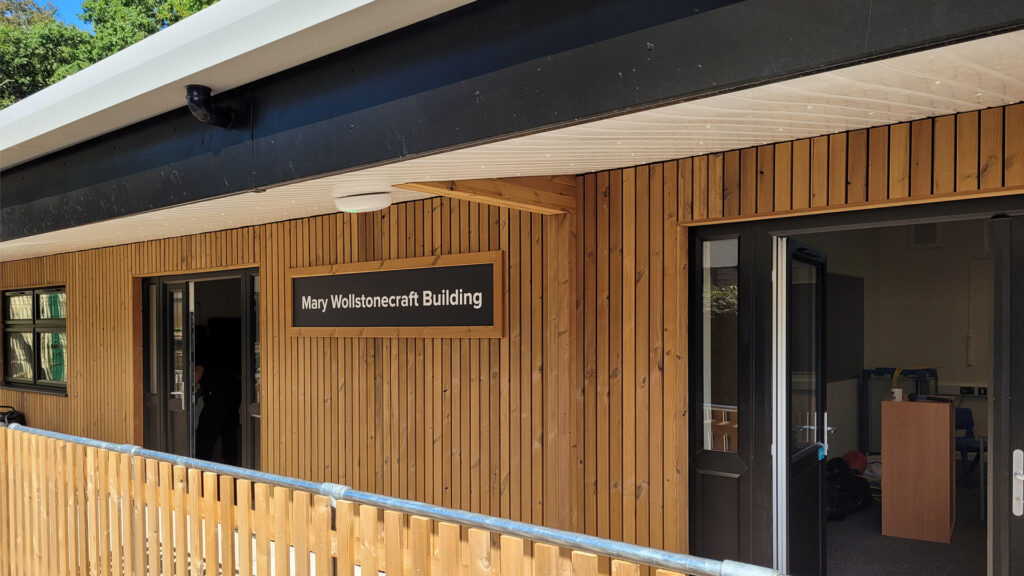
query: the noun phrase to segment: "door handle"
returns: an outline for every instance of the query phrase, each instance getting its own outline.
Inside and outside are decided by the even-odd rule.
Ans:
[[[1024,450],[1016,449],[1012,455],[1012,511],[1015,516],[1024,516]]]

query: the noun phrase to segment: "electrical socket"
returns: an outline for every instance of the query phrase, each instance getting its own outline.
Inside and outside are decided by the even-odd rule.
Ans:
[[[960,389],[960,395],[974,395],[975,393],[975,389],[976,388],[972,387],[961,386]]]
[[[977,390],[977,394],[981,396],[986,396],[987,394],[987,387],[978,387]]]

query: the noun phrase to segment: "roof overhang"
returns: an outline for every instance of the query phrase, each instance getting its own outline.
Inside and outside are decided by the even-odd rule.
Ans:
[[[0,261],[219,230],[335,212],[334,196],[384,190],[401,183],[447,179],[512,178],[559,174],[575,174],[629,166],[906,121],[1014,103],[1024,99],[1024,30],[785,81],[488,144],[331,176],[108,220],[0,243]],[[396,202],[423,198],[414,192],[395,190]]]
[[[158,229],[170,236],[333,211],[333,194],[380,190],[396,183],[578,173],[1006,103],[1018,88],[1020,46],[1001,62],[988,57],[958,65],[951,50],[979,38],[1001,38],[1024,27],[1024,2],[1001,0],[980,4],[949,0],[868,5],[838,0],[653,1],[641,10],[627,0],[595,3],[581,0],[553,4],[513,0],[495,3],[476,3],[221,94],[217,103],[250,108],[247,124],[225,130],[197,122],[183,107],[1,172],[0,260],[150,238]],[[954,63],[942,87],[923,89],[919,84],[929,78],[929,63],[917,61],[915,70],[880,76],[872,65],[919,54],[935,49],[939,63]],[[842,74],[868,65],[868,75],[855,79]]]
[[[214,93],[224,92],[399,29],[473,1],[471,0],[229,0],[223,0],[9,107],[0,111],[0,168],[7,168],[184,106],[185,85],[199,84],[211,87]]]

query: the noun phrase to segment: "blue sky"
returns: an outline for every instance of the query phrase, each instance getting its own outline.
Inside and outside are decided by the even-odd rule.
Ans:
[[[52,0],[53,4],[58,8],[57,18],[63,22],[77,26],[85,30],[92,31],[92,26],[83,22],[78,18],[78,14],[82,12],[81,8],[82,0]],[[45,0],[38,3],[45,5]]]

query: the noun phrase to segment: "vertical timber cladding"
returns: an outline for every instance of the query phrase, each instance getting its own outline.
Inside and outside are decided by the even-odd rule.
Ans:
[[[680,193],[679,220],[685,223],[714,223],[765,217],[877,207],[1024,192],[1024,102],[1012,105],[755,147],[672,161],[678,164]]]
[[[1024,191],[1024,105],[1017,105],[581,176],[576,214],[548,216],[442,198],[406,203],[369,215],[337,214],[0,264],[0,289],[66,284],[68,292],[68,398],[0,389],[0,402],[22,408],[31,425],[118,442],[141,442],[141,277],[259,266],[263,294],[260,302],[263,382],[262,461],[268,471],[324,481],[681,551],[687,546],[687,438],[685,228],[674,223],[696,223]],[[502,339],[288,337],[286,273],[291,268],[495,250],[505,253],[505,335]]]
[[[582,428],[574,404],[580,384],[574,359],[575,219],[571,216],[543,216],[443,197],[396,205],[382,212],[360,215],[332,215],[267,225],[263,265],[265,310],[263,463],[268,470],[315,480],[340,482],[366,490],[571,529],[582,523],[583,513],[573,501],[582,490],[582,456],[578,450]],[[348,269],[351,263],[378,263],[490,252],[502,255],[504,336],[500,338],[434,337],[341,337],[289,329],[288,308],[291,304],[287,279],[303,268]]]
[[[66,397],[0,388],[0,404],[14,405],[27,414],[28,425],[115,442],[142,443],[141,405],[142,401],[141,277],[214,269],[256,266],[259,261],[261,234],[259,226],[191,236],[171,238],[106,248],[0,263],[0,290],[36,286],[66,285],[67,289],[68,381]]]

